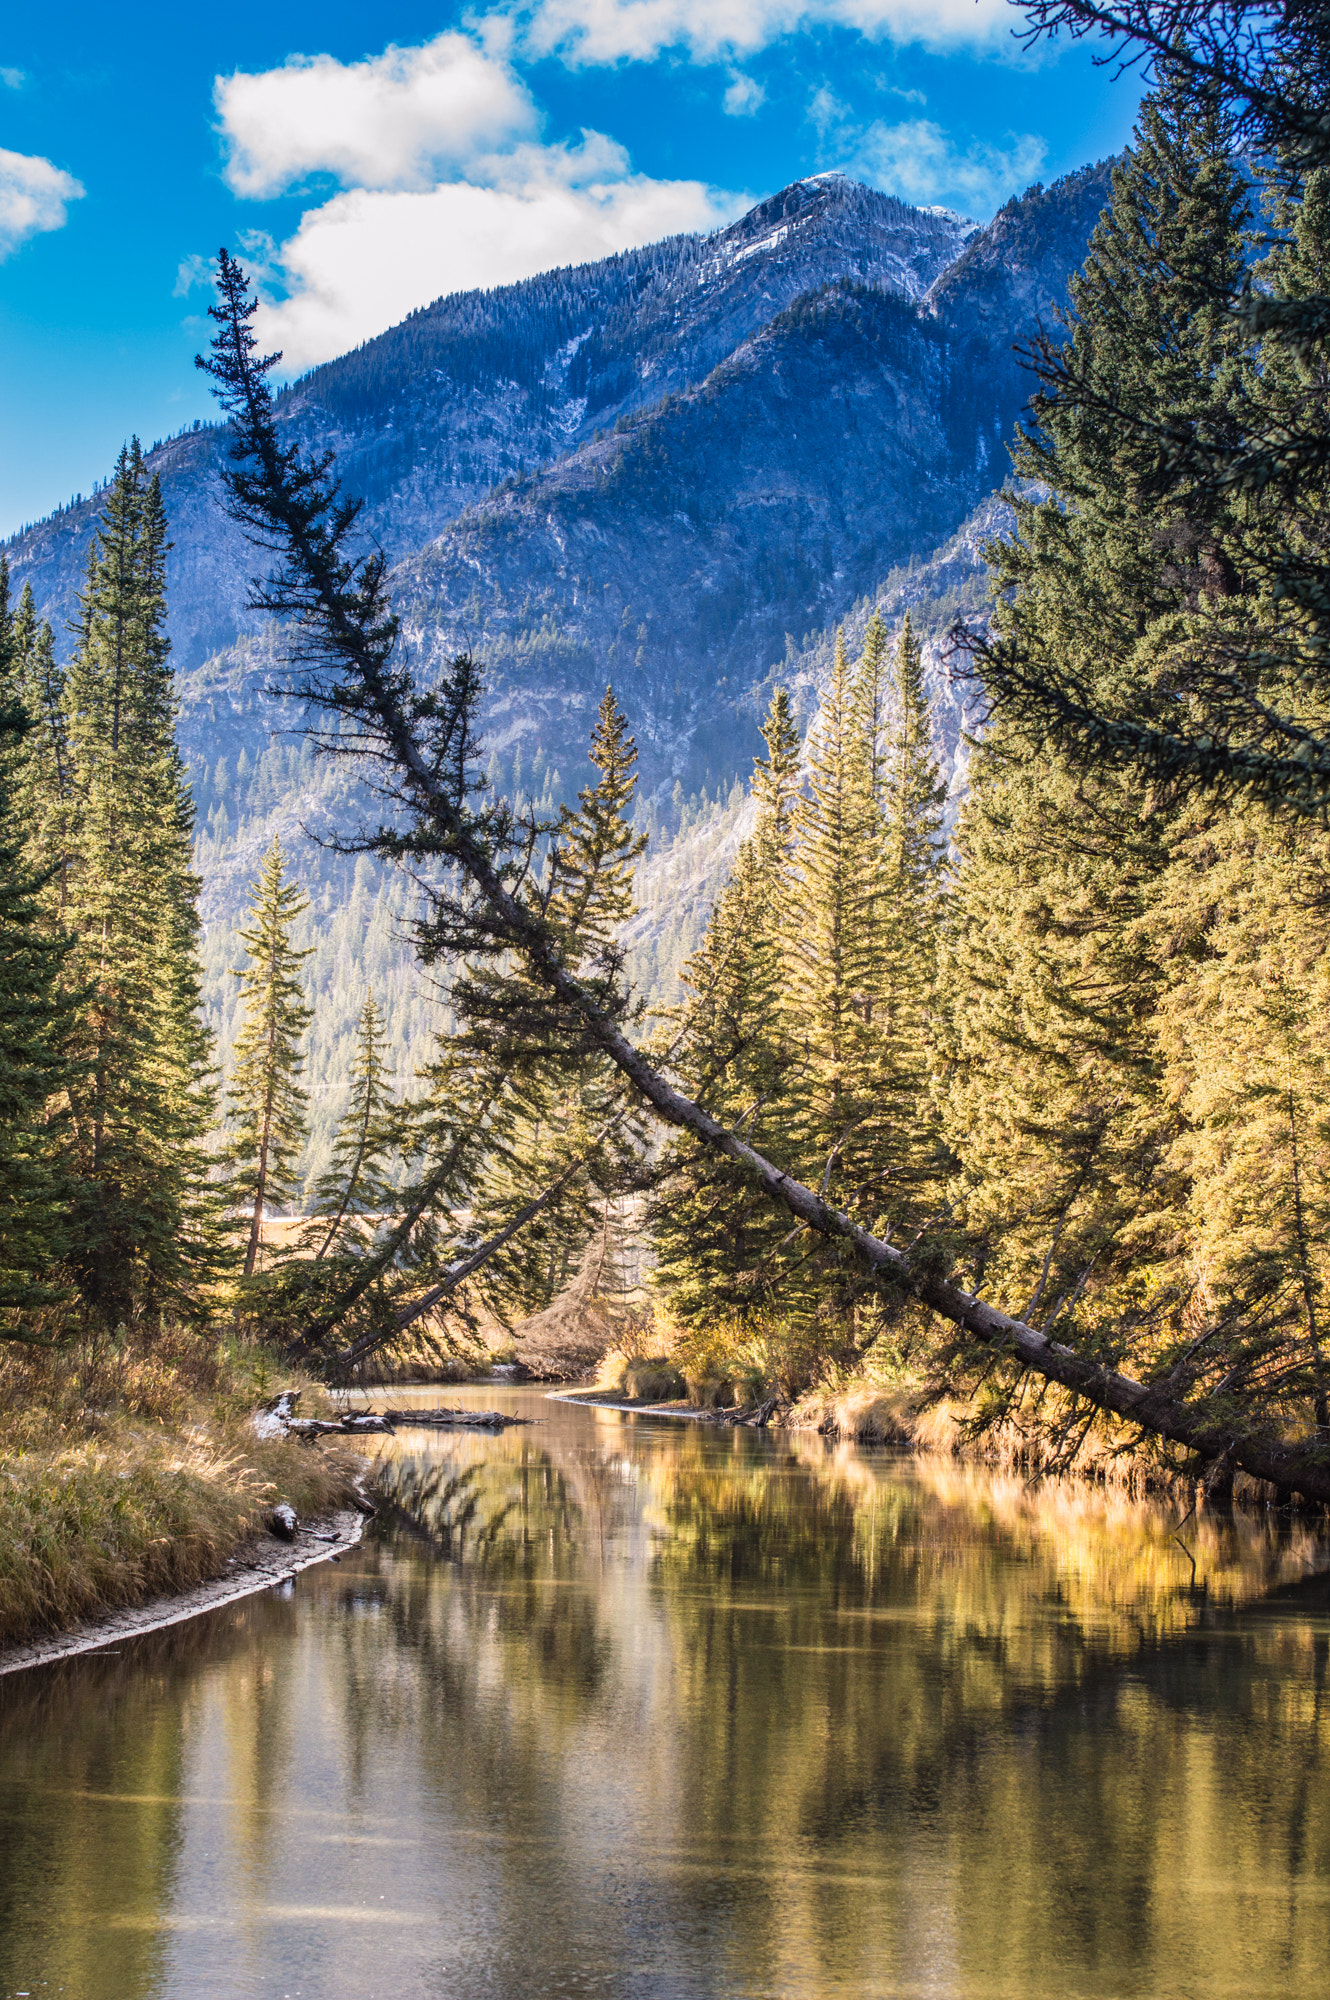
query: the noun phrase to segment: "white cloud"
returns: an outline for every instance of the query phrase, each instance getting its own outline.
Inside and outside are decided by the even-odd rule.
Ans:
[[[723,99],[724,109],[731,116],[754,115],[766,99],[765,88],[752,77],[741,72],[733,72]]]
[[[626,59],[650,60],[666,49],[682,48],[695,60],[707,61],[752,54],[788,35],[822,26],[840,26],[899,45],[916,44],[933,50],[1017,47],[1011,38],[1013,15],[1007,0],[534,0],[522,30],[525,42],[536,53],[558,53],[571,63],[604,64]]]
[[[80,182],[42,157],[26,155],[0,148],[0,261],[33,235],[60,229],[66,222],[66,204],[86,193]]]
[[[5,87],[17,90],[23,87],[26,80],[25,72],[19,69],[5,66],[0,68],[0,81]]]
[[[609,137],[585,130],[577,146],[539,143],[537,108],[508,63],[504,24],[492,17],[477,37],[448,33],[423,46],[347,65],[328,57],[298,58],[264,74],[217,79],[214,95],[228,152],[227,181],[242,196],[272,196],[322,172],[342,182],[342,191],[305,212],[295,233],[280,246],[256,232],[238,232],[244,262],[261,289],[261,339],[283,351],[285,371],[300,371],[345,351],[447,292],[509,283],[565,263],[593,260],[678,231],[714,228],[740,212],[747,198],[720,193],[697,181],[658,181],[632,172],[628,153]],[[200,260],[186,257],[177,276],[177,296],[199,282]]]
[[[1009,134],[1006,146],[974,141],[962,149],[939,125],[929,120],[914,120],[891,126],[877,120],[854,136],[853,169],[889,192],[915,204],[944,202],[987,218],[1008,196],[1023,189],[1039,174],[1047,154],[1044,142],[1033,134]],[[843,146],[847,135],[839,134]]]
[[[850,109],[827,85],[821,85],[810,95],[807,116],[817,131],[820,139],[825,142],[830,132],[838,134],[850,130],[852,116]]]
[[[729,219],[742,203],[722,200],[698,182],[664,182],[631,175],[620,180],[574,187],[547,178],[518,187],[485,187],[457,181],[426,191],[348,191],[306,215],[296,233],[275,255],[291,295],[261,308],[260,338],[283,351],[284,371],[307,369],[388,328],[416,308],[447,292],[510,283],[563,264],[589,261],[680,231],[712,228]]]
[[[479,152],[533,135],[539,120],[530,95],[504,59],[465,34],[450,31],[417,48],[391,48],[371,59],[344,65],[328,55],[291,57],[282,67],[256,74],[239,73],[215,79],[214,99],[228,150],[226,179],[236,194],[269,197],[322,172],[349,186],[403,189],[433,186],[443,171],[465,165]]]

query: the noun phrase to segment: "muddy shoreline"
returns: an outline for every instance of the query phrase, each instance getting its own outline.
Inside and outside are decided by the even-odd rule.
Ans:
[[[222,1575],[176,1594],[161,1596],[62,1632],[39,1636],[0,1650],[0,1677],[83,1655],[107,1654],[117,1643],[186,1621],[269,1588],[318,1563],[328,1561],[359,1543],[366,1527],[366,1516],[349,1508],[322,1520],[302,1524],[291,1543],[263,1533],[237,1550]]]

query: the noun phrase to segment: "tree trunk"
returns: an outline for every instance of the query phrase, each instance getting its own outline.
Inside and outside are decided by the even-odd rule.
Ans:
[[[941,1277],[915,1267],[901,1250],[877,1238],[764,1157],[673,1086],[632,1043],[561,962],[555,943],[541,919],[515,900],[467,828],[425,758],[379,664],[363,656],[359,664],[363,682],[393,758],[416,797],[422,818],[432,821],[546,991],[580,1016],[607,1055],[663,1120],[748,1168],[769,1196],[819,1235],[849,1241],[865,1265],[961,1328],[987,1348],[1010,1354],[1019,1364],[1150,1433],[1170,1440],[1208,1460],[1227,1454],[1234,1466],[1287,1492],[1330,1505],[1330,1460],[1324,1452],[1290,1445],[1272,1436],[1234,1436],[1171,1394],[1169,1382],[1143,1383],[1077,1353]]]

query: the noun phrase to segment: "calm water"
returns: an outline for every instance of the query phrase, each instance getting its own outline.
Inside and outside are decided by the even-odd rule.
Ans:
[[[1172,1512],[878,1453],[622,1416],[489,1389],[461,1393],[538,1419],[499,1438],[415,1433],[384,1444],[383,1475],[396,1509],[361,1550],[276,1592],[97,1659],[0,1683],[0,1992],[110,2000],[236,1996],[469,2000],[471,1996],[1048,1996],[1314,1996],[1330,1991],[1329,1549],[1297,1524],[1189,1521],[1176,1541]]]

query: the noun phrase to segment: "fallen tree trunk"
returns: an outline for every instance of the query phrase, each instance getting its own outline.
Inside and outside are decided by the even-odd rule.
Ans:
[[[437,695],[420,695],[409,675],[391,662],[399,631],[385,588],[386,560],[380,551],[363,560],[348,552],[359,506],[340,497],[328,456],[310,462],[279,442],[265,373],[275,362],[259,360],[249,324],[257,308],[239,265],[221,253],[213,360],[198,362],[214,379],[235,427],[234,468],[225,473],[231,511],[253,540],[282,556],[284,566],[254,595],[255,608],[296,619],[303,635],[295,649],[311,668],[288,692],[359,730],[361,755],[393,774],[383,788],[395,807],[411,813],[412,829],[386,831],[365,843],[385,858],[457,865],[483,908],[487,937],[520,954],[530,975],[591,1038],[663,1121],[735,1161],[809,1230],[848,1243],[868,1269],[967,1332],[975,1341],[1149,1433],[1177,1444],[1208,1462],[1220,1459],[1285,1492],[1330,1505],[1330,1453],[1218,1425],[1212,1415],[1176,1397],[1168,1380],[1144,1384],[1067,1347],[917,1264],[777,1167],[670,1083],[561,959],[558,942],[542,914],[511,892],[467,809],[465,715],[446,715]]]
[[[554,998],[579,1017],[614,1064],[664,1121],[749,1169],[771,1197],[819,1235],[846,1240],[868,1266],[991,1349],[1010,1354],[1021,1365],[1150,1433],[1177,1443],[1207,1461],[1223,1460],[1282,1491],[1330,1505],[1330,1459],[1324,1451],[1304,1449],[1270,1436],[1245,1436],[1217,1426],[1212,1418],[1172,1396],[1166,1384],[1145,1384],[1081,1355],[952,1283],[916,1267],[903,1251],[877,1237],[762,1155],[668,1082],[560,961],[545,924],[508,892],[488,858],[471,839],[378,676],[367,677],[366,690],[402,769],[408,773],[427,817],[449,839],[452,850],[533,972]]]
[[[369,1410],[349,1413],[335,1420],[286,1416],[282,1422],[282,1433],[306,1440],[331,1435],[342,1437],[369,1434],[392,1434],[401,1428],[474,1429],[494,1431],[525,1424],[531,1420],[496,1411],[475,1411],[446,1407],[432,1410],[388,1409],[380,1412]]]

